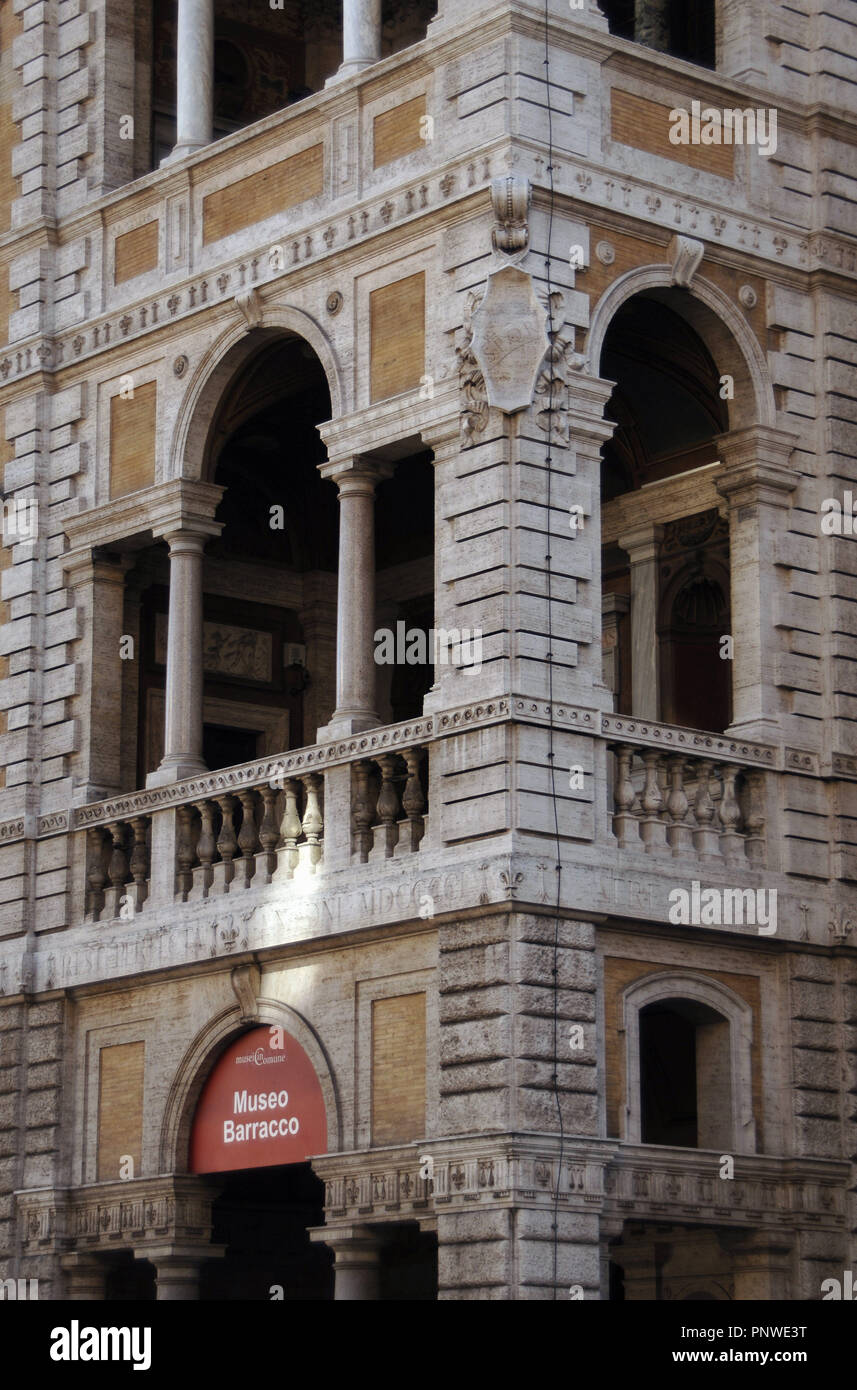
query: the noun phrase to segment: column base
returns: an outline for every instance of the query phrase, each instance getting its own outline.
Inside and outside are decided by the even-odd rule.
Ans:
[[[330,722],[316,731],[316,741],[320,743],[350,736],[380,727],[382,720],[376,712],[335,712]]]
[[[778,720],[768,717],[760,717],[732,723],[724,732],[724,736],[747,742],[778,743],[782,737],[782,729]]]
[[[178,161],[207,147],[210,141],[205,142],[201,141],[199,142],[188,142],[177,146],[166,156],[160,162],[159,167],[164,167]]]
[[[329,87],[347,79],[363,71],[380,60],[376,58],[368,58],[364,59],[355,59],[342,64],[335,74],[325,80],[325,88]]]
[[[209,769],[201,759],[188,759],[167,763],[163,763],[154,771],[148,774],[146,781],[146,788],[170,785],[185,778],[208,775]]]

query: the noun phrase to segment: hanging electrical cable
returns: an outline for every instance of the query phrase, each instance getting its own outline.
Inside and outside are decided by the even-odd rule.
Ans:
[[[552,452],[554,401],[554,378],[552,364],[549,360],[546,469],[547,489],[547,519],[546,532],[548,552],[545,557],[548,631],[548,756],[554,824],[556,888],[552,973],[553,989],[553,1009],[552,1086],[556,1107],[560,1144],[554,1191],[552,1229],[553,1241],[552,1277],[554,1301],[558,1298],[559,1233],[558,1220],[564,1147],[564,1127],[559,1080],[559,941],[562,871],[555,758],[553,636],[551,512],[552,506]],[[555,190],[553,156],[553,114],[550,72],[550,43],[549,0],[544,1],[544,60],[548,133],[548,159],[549,209],[545,266],[546,270],[548,315],[548,332],[551,358],[554,347],[552,264],[552,242],[555,207]]]

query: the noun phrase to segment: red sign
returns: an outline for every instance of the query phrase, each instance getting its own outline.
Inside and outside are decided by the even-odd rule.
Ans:
[[[310,1059],[300,1045],[280,1028],[263,1026],[244,1034],[227,1048],[206,1082],[195,1113],[190,1142],[190,1170],[195,1173],[218,1172],[302,1162],[312,1155],[327,1152],[327,1127],[322,1090]]]

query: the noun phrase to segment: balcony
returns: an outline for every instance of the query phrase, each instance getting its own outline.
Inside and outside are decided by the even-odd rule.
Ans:
[[[153,857],[164,848],[158,833],[159,812],[169,808],[171,814],[167,835],[173,837],[172,874],[162,868],[158,879],[164,886],[154,905],[164,906],[164,897],[177,903],[197,903],[229,896],[231,902],[248,889],[301,890],[325,870],[325,819],[335,823],[334,852],[327,855],[327,867],[383,863],[416,854],[428,839],[428,758],[421,740],[432,735],[431,719],[387,727],[335,744],[317,745],[265,761],[247,764],[83,807],[74,813],[73,828],[86,831],[86,920],[103,923],[131,917],[153,903]]]

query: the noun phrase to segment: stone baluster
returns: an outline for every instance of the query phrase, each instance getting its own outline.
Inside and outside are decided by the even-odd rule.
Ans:
[[[298,795],[299,785],[296,779],[286,779],[283,788],[283,807],[280,825],[280,837],[283,842],[278,854],[278,866],[274,875],[274,882],[285,882],[292,878],[297,868],[299,856],[298,844],[301,834],[301,819],[298,807]]]
[[[393,754],[380,754],[376,760],[382,779],[376,809],[377,822],[373,828],[374,834],[374,843],[369,860],[386,859],[393,855],[398,837],[398,823],[400,805],[399,796],[393,780],[396,760]]]
[[[722,782],[722,793],[719,806],[719,818],[722,829],[720,834],[722,852],[727,861],[732,862],[743,856],[743,841],[738,829],[741,814],[735,793],[735,783],[738,771],[734,765],[724,764],[718,769]]]
[[[104,891],[107,878],[104,831],[99,827],[93,827],[87,833],[87,912],[92,920],[97,921],[104,906]]]
[[[695,764],[697,776],[697,786],[693,809],[695,824],[693,831],[693,841],[699,859],[703,861],[713,861],[721,858],[718,830],[715,825],[715,806],[711,794],[710,781],[713,768],[712,762],[708,760],[701,760]]]
[[[756,769],[748,773],[749,805],[745,823],[746,834],[745,850],[747,858],[754,866],[764,867],[767,861],[765,830],[766,823],[765,810],[765,777],[761,770]]]
[[[639,823],[632,810],[636,797],[631,774],[632,759],[634,750],[630,745],[619,745],[614,748],[615,766],[613,831],[620,845],[624,846],[640,842]]]
[[[662,755],[658,762],[657,779],[661,797],[661,804],[660,817],[667,827],[670,823],[670,817],[668,807],[668,801],[670,790],[670,779],[669,760],[666,755]]]
[[[360,862],[367,862],[373,839],[371,828],[374,813],[373,800],[370,784],[371,765],[364,760],[354,764],[352,799],[352,851]]]
[[[426,802],[419,774],[420,764],[424,755],[422,747],[403,752],[402,756],[407,770],[407,778],[402,797],[402,805],[406,818],[399,822],[398,835],[395,851],[396,856],[412,853],[418,849],[425,832],[424,814]]]
[[[120,821],[107,826],[108,832],[112,838],[112,848],[108,868],[110,886],[105,893],[105,907],[104,914],[105,920],[111,920],[119,916],[125,894],[125,886],[129,877],[128,863],[125,846],[126,840],[126,825]]]
[[[135,817],[131,823],[133,834],[133,844],[130,859],[130,872],[133,882],[128,885],[128,895],[132,898],[135,911],[141,911],[148,894],[149,852],[147,839],[149,823],[146,817]]]
[[[277,792],[275,788],[269,785],[265,785],[259,789],[263,804],[263,813],[259,833],[259,841],[262,848],[256,856],[256,878],[258,883],[270,884],[277,867],[277,856],[276,852],[280,837],[276,814]]]
[[[193,887],[189,896],[192,901],[203,900],[208,897],[213,878],[213,866],[217,850],[214,828],[215,807],[212,802],[206,800],[196,804],[201,820],[201,828],[196,852],[199,863],[193,870]]]
[[[228,893],[235,871],[234,860],[238,847],[233,821],[235,798],[230,794],[225,794],[216,798],[222,814],[221,829],[217,839],[217,850],[221,860],[213,866],[212,889],[215,893]]]
[[[248,887],[256,871],[256,852],[259,846],[259,838],[256,820],[256,792],[251,789],[238,792],[242,810],[242,819],[237,841],[241,856],[235,864],[234,885],[244,887]]]
[[[305,844],[300,850],[301,866],[310,872],[314,872],[322,857],[323,851],[322,843],[323,819],[321,804],[321,794],[323,786],[323,780],[320,774],[310,773],[302,776],[301,780],[306,791],[306,804],[301,824],[301,828],[305,839]]]
[[[656,852],[666,846],[666,825],[660,817],[663,801],[658,778],[659,766],[662,755],[656,750],[645,749],[641,754],[645,770],[645,779],[640,801],[643,814],[640,829],[640,836],[648,852]]]
[[[193,810],[192,806],[180,806],[177,811],[177,835],[176,858],[177,871],[176,876],[176,891],[180,901],[187,901],[193,887],[193,867],[196,855],[194,844]]]
[[[667,839],[674,857],[693,850],[693,835],[688,819],[689,803],[684,784],[685,760],[684,755],[675,755],[666,760],[668,776],[668,792],[666,800],[666,809],[669,819],[667,830]]]

